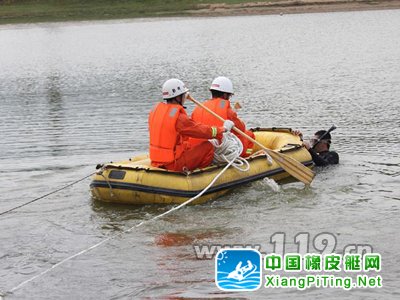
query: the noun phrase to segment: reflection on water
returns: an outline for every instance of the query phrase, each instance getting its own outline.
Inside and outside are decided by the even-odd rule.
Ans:
[[[97,163],[128,158],[148,149],[147,113],[160,97],[161,84],[169,77],[182,78],[197,99],[209,98],[208,86],[214,77],[224,75],[231,78],[235,87],[235,98],[243,107],[238,114],[251,126],[283,126],[301,129],[307,136],[336,124],[338,128],[333,134],[333,147],[342,156],[340,165],[319,170],[311,189],[292,182],[275,189],[263,182],[246,185],[211,203],[188,207],[116,238],[96,249],[62,266],[15,293],[19,298],[82,298],[97,299],[100,294],[107,298],[242,297],[238,294],[228,294],[218,291],[214,283],[214,261],[195,258],[193,244],[261,244],[267,251],[271,249],[270,236],[275,232],[286,232],[289,247],[294,247],[293,238],[298,232],[331,232],[337,236],[339,247],[352,243],[372,244],[385,261],[395,261],[399,206],[400,146],[398,134],[400,97],[400,20],[399,11],[382,11],[302,15],[119,21],[0,26],[0,195],[0,212],[91,173]],[[1,218],[0,289],[7,290],[69,256],[167,210],[172,206],[145,206],[135,207],[92,202],[87,181]],[[396,265],[385,263],[382,273],[385,283],[381,291],[390,298],[399,293]],[[249,298],[298,298],[298,293],[291,290],[261,289]],[[349,297],[333,289],[307,291],[308,299]],[[376,298],[378,291],[357,289],[350,295],[361,298]],[[194,106],[188,102],[188,113]]]
[[[49,144],[50,142],[51,155],[55,156],[59,155],[63,155],[63,140],[62,138],[64,126],[64,114],[62,94],[60,87],[59,80],[60,80],[58,75],[52,75],[47,78],[48,81],[46,89],[47,89],[47,97],[49,109],[47,118],[49,121],[48,127],[46,129],[49,131],[45,134],[50,138]]]

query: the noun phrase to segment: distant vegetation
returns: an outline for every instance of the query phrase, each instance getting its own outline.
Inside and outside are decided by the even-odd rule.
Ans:
[[[201,1],[189,0],[89,0],[0,0],[0,23],[40,22],[45,21],[89,20],[98,19],[108,19],[127,18],[157,16],[172,16],[185,15],[188,10],[198,9],[199,5],[221,3],[234,4],[239,3],[250,2],[252,1],[234,0],[205,0]],[[257,2],[269,2],[269,0]]]
[[[156,17],[200,15],[222,15],[272,13],[303,13],[312,12],[358,10],[363,9],[400,9],[400,0],[252,0],[146,0],[0,0],[0,23],[22,23],[56,21],[115,19],[149,17]]]
[[[116,0],[112,1],[98,0],[39,0],[0,0],[0,23],[28,22],[55,21],[78,20],[107,19],[137,17],[161,14],[167,15],[170,14],[177,14],[185,9],[189,9],[194,6],[194,1],[188,0],[184,1],[180,0],[175,1],[149,0]]]

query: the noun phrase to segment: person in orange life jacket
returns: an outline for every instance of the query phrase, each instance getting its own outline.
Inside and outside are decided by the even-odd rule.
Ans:
[[[216,77],[212,83],[210,89],[212,95],[212,99],[205,101],[203,104],[210,109],[226,120],[231,120],[237,128],[244,132],[255,140],[255,136],[253,132],[247,130],[244,122],[238,118],[237,113],[231,108],[229,100],[234,93],[231,80],[225,77]],[[197,122],[208,125],[221,126],[222,122],[200,107],[196,107],[192,114],[192,119]],[[240,156],[242,157],[246,157],[252,154],[253,150],[253,143],[235,132],[233,132],[240,140],[243,145],[243,150]],[[201,143],[204,140],[196,139],[191,139],[190,142],[194,145]]]
[[[163,168],[174,171],[195,170],[193,169],[206,167],[212,163],[214,152],[214,147],[209,141],[205,141],[195,146],[191,146],[187,139],[191,138],[212,139],[214,138],[221,139],[223,132],[230,131],[234,125],[233,122],[226,122],[220,127],[204,125],[196,122],[189,118],[183,106],[188,90],[180,79],[169,79],[164,84],[162,90],[163,98],[167,103],[159,103],[154,106],[149,115],[150,151],[150,158],[152,166]]]

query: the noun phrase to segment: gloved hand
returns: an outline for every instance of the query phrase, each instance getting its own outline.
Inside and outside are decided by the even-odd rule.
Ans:
[[[234,123],[233,122],[229,120],[225,120],[223,126],[227,132],[230,132],[233,127],[234,127]]]

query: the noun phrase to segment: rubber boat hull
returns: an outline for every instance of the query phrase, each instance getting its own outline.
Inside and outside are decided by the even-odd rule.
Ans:
[[[122,162],[104,164],[94,176],[90,185],[93,199],[105,202],[132,204],[180,204],[200,193],[215,177],[225,165],[217,166],[215,165],[189,173],[175,172],[168,171],[160,168],[152,167],[147,154],[143,154]],[[249,171],[243,172],[231,167],[224,173],[206,193],[191,204],[200,204],[219,197],[239,186],[267,177],[279,182],[292,177],[275,162],[269,165],[265,155],[256,145],[253,155],[247,159],[250,165]],[[256,140],[268,148],[278,151],[297,160],[306,166],[312,168],[313,164],[309,151],[301,146],[300,138],[290,133],[290,129],[259,129],[254,130]]]

